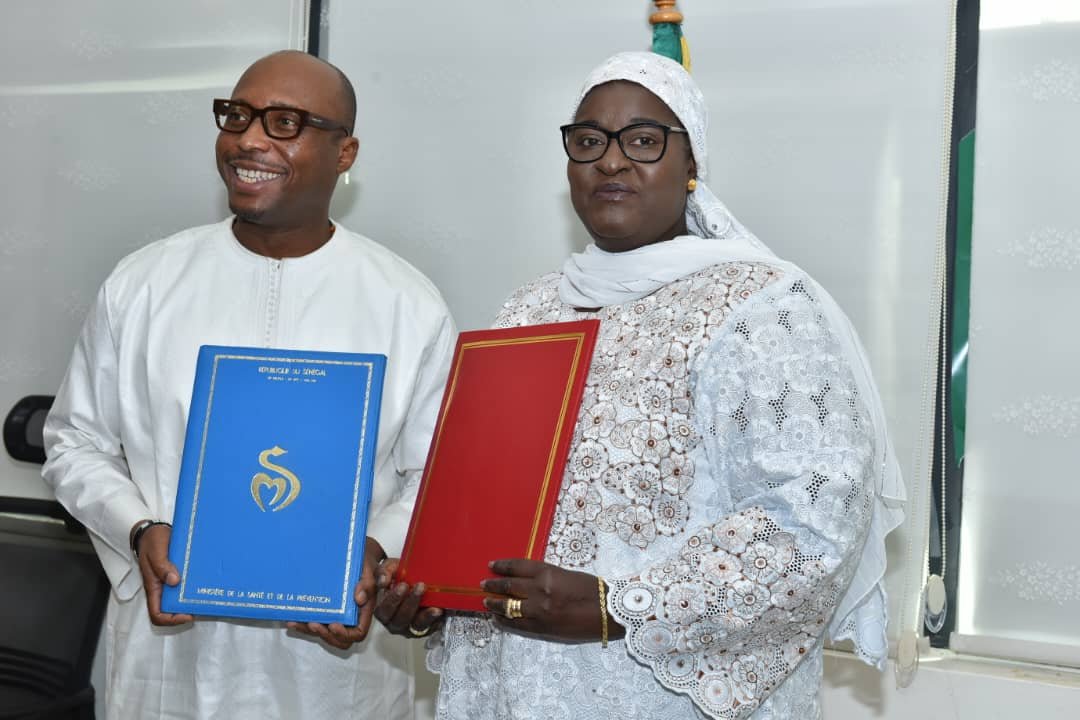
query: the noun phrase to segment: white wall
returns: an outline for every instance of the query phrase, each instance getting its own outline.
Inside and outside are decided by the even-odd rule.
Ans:
[[[306,46],[307,0],[245,0],[188,2],[103,0],[87,3],[62,0],[5,3],[0,33],[0,155],[4,160],[0,213],[0,412],[4,415],[20,397],[31,394],[54,394],[66,369],[79,327],[98,287],[119,258],[146,243],[186,227],[219,220],[228,212],[213,159],[214,127],[209,100],[227,93],[248,63],[274,50]],[[49,497],[36,465],[19,463],[0,452],[0,496]],[[104,645],[100,642],[91,680],[101,693],[104,689]],[[97,717],[104,718],[102,695],[98,694]]]
[[[55,393],[69,361],[75,338],[99,285],[119,258],[144,244],[186,227],[219,220],[228,212],[212,155],[216,130],[209,107],[211,98],[227,92],[249,62],[275,49],[304,47],[308,9],[306,0],[235,0],[224,4],[210,0],[180,3],[165,0],[72,2],[64,0],[4,3],[0,32],[0,154],[4,162],[0,198],[0,417],[25,395]],[[19,463],[0,452],[0,494],[48,498],[37,466]]]
[[[948,4],[942,0],[732,0],[682,0],[695,74],[711,103],[710,184],[741,220],[780,254],[804,266],[832,292],[862,332],[884,397],[898,455],[911,475],[923,411],[920,406],[939,200]],[[342,221],[399,251],[436,281],[462,328],[486,326],[507,294],[518,285],[561,264],[569,252],[588,242],[569,204],[559,132],[587,72],[611,52],[649,47],[646,0],[553,0],[497,4],[338,2],[330,3],[328,57],[353,78],[359,97],[360,156],[350,186],[340,186],[334,210]],[[900,532],[893,539],[893,584],[905,540]]]
[[[712,104],[710,184],[741,219],[779,253],[805,266],[836,296],[861,331],[885,399],[896,446],[909,478],[915,472],[933,257],[938,222],[949,1],[940,0],[681,0],[697,78]],[[497,3],[363,2],[330,1],[327,55],[354,79],[360,100],[361,155],[349,186],[340,188],[334,209],[340,220],[401,252],[437,282],[463,328],[486,326],[505,294],[533,276],[556,267],[587,240],[570,208],[558,132],[587,70],[612,52],[649,47],[646,0],[511,0]],[[825,703],[827,718],[931,718],[1062,717],[1079,699],[1072,674],[960,659],[925,660],[913,688],[897,691],[891,669],[882,675],[841,654],[828,658]],[[893,610],[903,593],[899,572],[907,539],[900,534],[890,545]],[[431,678],[422,691],[430,703]]]

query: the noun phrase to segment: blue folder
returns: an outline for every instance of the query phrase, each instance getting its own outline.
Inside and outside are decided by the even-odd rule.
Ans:
[[[364,556],[368,507],[372,488],[379,413],[386,358],[376,355],[213,346],[203,346],[199,353],[177,493],[169,556],[182,575],[179,585],[163,589],[162,608],[165,612],[261,619],[356,624],[357,612],[354,595]]]

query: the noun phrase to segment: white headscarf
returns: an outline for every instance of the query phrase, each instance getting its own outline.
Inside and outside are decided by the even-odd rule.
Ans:
[[[619,80],[632,82],[647,88],[670,108],[688,132],[697,170],[697,188],[687,196],[686,221],[690,234],[662,243],[647,245],[633,251],[610,253],[590,244],[583,253],[572,255],[565,265],[559,294],[565,303],[580,307],[598,307],[639,299],[672,281],[714,264],[738,260],[775,260],[775,255],[736,219],[706,185],[708,112],[704,97],[696,83],[679,63],[651,52],[624,52],[611,57],[590,73],[571,113],[572,119],[586,95],[598,85]],[[724,242],[702,242],[704,239],[718,239]]]
[[[601,307],[640,299],[673,281],[715,264],[740,261],[765,262],[805,276],[805,272],[778,258],[737,220],[703,182],[707,176],[707,109],[702,92],[685,68],[671,59],[649,52],[624,52],[607,59],[589,75],[571,114],[572,118],[586,95],[596,86],[613,81],[629,81],[642,86],[664,101],[688,131],[697,170],[697,188],[687,196],[686,223],[691,234],[624,252],[606,252],[592,244],[566,261],[559,289],[561,301],[577,307]],[[881,466],[876,485],[876,502],[866,543],[851,585],[839,604],[828,629],[833,640],[852,639],[860,656],[881,668],[887,655],[887,604],[884,583],[886,561],[885,536],[902,523],[906,494],[897,460],[888,439],[885,415],[866,355],[851,323],[826,290],[806,276],[846,351],[861,394],[872,411]]]

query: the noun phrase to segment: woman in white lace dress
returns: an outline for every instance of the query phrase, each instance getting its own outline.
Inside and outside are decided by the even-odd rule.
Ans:
[[[902,519],[903,487],[886,437],[884,415],[863,353],[848,321],[825,291],[797,267],[777,258],[733,218],[706,187],[706,108],[700,90],[680,65],[651,53],[623,53],[604,62],[586,81],[572,123],[563,129],[572,202],[595,243],[554,272],[519,289],[504,304],[495,325],[504,327],[599,317],[601,328],[544,563],[500,559],[493,568],[502,578],[487,582],[489,616],[416,612],[417,588],[387,587],[395,563],[386,565],[378,616],[395,632],[429,633],[429,666],[440,675],[437,717],[466,719],[817,718],[824,638],[851,639],[862,658],[880,666],[885,656],[884,536]]]

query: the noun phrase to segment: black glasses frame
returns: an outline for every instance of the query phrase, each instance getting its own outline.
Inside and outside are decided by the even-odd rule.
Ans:
[[[689,131],[683,128],[666,125],[654,122],[641,122],[628,125],[616,131],[610,131],[589,123],[573,123],[560,126],[563,139],[563,147],[570,161],[575,163],[584,164],[598,161],[605,155],[611,140],[615,140],[620,150],[627,159],[633,162],[645,164],[650,164],[658,162],[665,156],[668,143],[669,135],[673,133],[689,135]],[[622,141],[622,133],[642,127],[660,128],[663,132],[664,143],[659,156],[652,160],[641,160],[631,157],[626,151]],[[569,136],[571,131],[578,128],[587,129],[601,133],[607,136],[608,142],[599,156],[591,160],[579,160],[574,158],[569,147]]]
[[[298,108],[282,106],[269,106],[262,108],[257,108],[245,102],[218,98],[213,100],[213,111],[217,127],[222,131],[237,134],[241,134],[247,131],[256,118],[261,119],[263,129],[267,136],[277,139],[292,139],[299,136],[306,126],[328,131],[342,130],[348,137],[352,132],[344,125],[323,117]],[[292,113],[298,117],[299,123],[295,133],[286,135],[276,134],[271,129],[267,121],[267,112],[280,111]],[[248,123],[241,129],[234,129],[225,127],[225,119],[231,109],[242,108],[247,110],[249,114]]]

